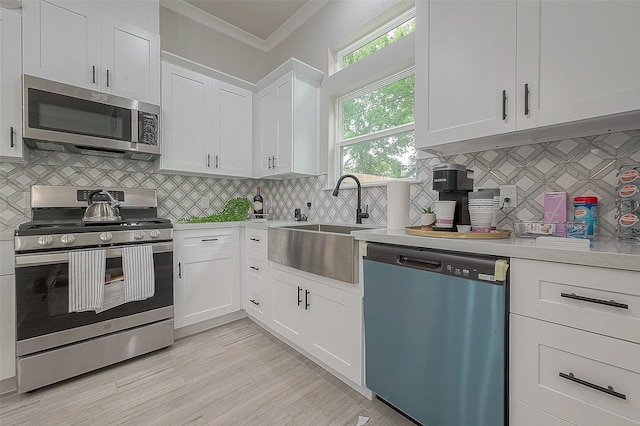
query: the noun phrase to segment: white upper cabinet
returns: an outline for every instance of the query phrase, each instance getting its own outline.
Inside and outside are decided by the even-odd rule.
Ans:
[[[517,78],[520,101],[517,105],[518,127],[524,129],[607,115],[640,109],[640,56],[639,52],[640,32],[640,1],[556,1],[524,0],[518,2],[518,35]],[[525,114],[524,88],[526,84],[529,90],[528,101],[529,114]]]
[[[256,128],[258,132],[254,139],[254,177],[265,177],[274,176],[283,177],[297,175],[312,175],[317,173],[318,125],[318,112],[319,86],[323,73],[292,58],[259,82],[258,103],[256,110]]]
[[[418,28],[426,39],[427,43],[417,43],[426,55],[428,69],[426,86],[428,105],[426,120],[421,124],[426,127],[429,144],[437,144],[507,132],[515,130],[515,101],[516,7],[515,2],[503,1],[431,1],[426,12],[428,19],[424,28]]]
[[[468,141],[466,151],[491,147],[477,144],[482,137],[487,140],[516,131],[524,131],[521,138],[495,139],[508,144],[526,143],[530,140],[608,128],[617,125],[628,126],[632,120],[618,117],[617,123],[592,120],[616,114],[640,110],[640,55],[634,55],[640,35],[640,1],[593,2],[579,1],[513,0],[503,1],[475,0],[456,1],[432,0],[428,2],[417,2],[416,11],[419,21],[416,31],[416,91],[426,99],[416,102],[416,144],[418,148],[438,147],[451,142]],[[587,126],[575,124],[582,120],[590,120]],[[548,127],[553,125],[564,125],[554,130]]]
[[[104,81],[103,87],[109,92],[134,99],[150,101],[155,104],[159,104],[160,100],[159,90],[160,86],[160,40],[159,36],[126,23],[104,17],[101,21],[101,65]]]
[[[162,62],[162,154],[156,165],[156,170],[192,174],[202,174],[241,177],[250,177],[252,172],[251,152],[252,144],[252,92],[167,62]]]
[[[22,141],[22,92],[21,75],[22,71],[21,60],[21,18],[19,12],[2,8],[0,12],[0,103],[0,160],[5,161],[22,162],[27,151]]]
[[[95,2],[48,0],[31,0],[23,2],[23,55],[24,73],[48,79],[156,104],[160,103],[160,38],[157,34],[138,27],[123,19],[137,22],[136,14],[143,14],[145,10],[133,5],[130,15],[120,9],[117,19],[108,14],[104,2]],[[119,9],[129,7],[121,3]],[[149,7],[153,7],[153,2],[148,2]]]
[[[219,81],[213,80],[213,118],[214,158],[213,163],[214,173],[224,175],[240,177],[252,177],[252,170],[251,150],[252,146],[252,104],[253,92]]]
[[[205,76],[163,61],[162,68],[162,141],[161,146],[162,154],[157,163],[157,168],[161,170],[184,171],[203,173],[207,172],[207,164],[211,162],[210,155],[212,144],[212,80]]]

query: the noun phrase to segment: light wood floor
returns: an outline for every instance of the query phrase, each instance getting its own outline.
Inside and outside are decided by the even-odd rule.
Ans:
[[[369,401],[330,374],[247,319],[243,319],[178,341],[172,347],[26,394],[9,394],[0,398],[0,425],[102,425],[125,424],[162,425],[344,425],[357,426],[359,415],[371,418],[365,426],[394,425],[413,425],[410,421],[377,400]]]

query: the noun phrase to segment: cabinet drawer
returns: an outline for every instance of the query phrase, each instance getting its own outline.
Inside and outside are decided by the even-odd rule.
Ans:
[[[267,262],[266,253],[257,252],[252,250],[245,250],[245,257],[244,261],[245,267],[245,280],[249,281],[257,285],[266,289],[267,287],[267,278],[266,274],[267,270]]]
[[[640,272],[607,269],[565,264],[517,259],[511,259],[511,312],[640,343]]]
[[[637,425],[640,421],[640,345],[633,343],[517,315],[511,315],[510,370],[510,395],[535,406],[542,410],[573,423],[583,426],[621,425]]]
[[[186,254],[206,251],[230,249],[239,247],[238,231],[237,228],[220,228],[218,229],[212,229],[188,231],[180,231],[174,233],[175,240],[174,241],[175,250],[177,254]]]
[[[261,321],[265,321],[267,317],[265,313],[267,298],[267,290],[250,283],[246,283],[245,292],[245,300],[244,306],[247,313],[253,317],[257,318]]]
[[[266,253],[267,234],[267,230],[265,229],[245,228],[245,248],[248,249]]]
[[[509,398],[509,426],[577,426],[573,423],[570,423],[519,400],[515,398]]]

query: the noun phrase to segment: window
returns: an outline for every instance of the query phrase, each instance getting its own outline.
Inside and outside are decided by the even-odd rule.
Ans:
[[[361,182],[382,181],[392,178],[397,179],[416,178],[415,126],[414,121],[415,78],[413,68],[404,72],[380,81],[337,100],[338,113],[337,146],[336,152],[339,174],[349,173],[355,174]]]
[[[407,35],[415,31],[415,10],[411,10],[389,22],[355,43],[338,52],[336,68],[339,70],[347,67]]]

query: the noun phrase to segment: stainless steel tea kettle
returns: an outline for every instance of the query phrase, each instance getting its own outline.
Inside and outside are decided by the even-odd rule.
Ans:
[[[119,209],[120,204],[108,191],[101,189],[90,192],[87,198],[88,206],[83,217],[83,221],[99,222],[106,221],[117,221],[121,220]],[[111,201],[93,201],[93,197],[99,194],[106,194]]]

